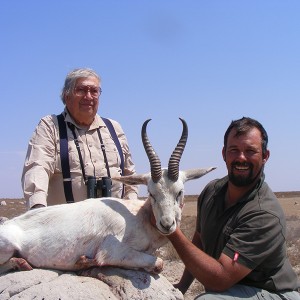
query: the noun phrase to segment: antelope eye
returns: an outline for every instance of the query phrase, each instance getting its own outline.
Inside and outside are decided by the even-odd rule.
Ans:
[[[183,193],[182,189],[177,195],[176,199],[178,203],[180,197],[181,197]]]
[[[151,199],[152,197],[155,202],[156,200],[151,192],[148,191],[149,197],[150,195]]]

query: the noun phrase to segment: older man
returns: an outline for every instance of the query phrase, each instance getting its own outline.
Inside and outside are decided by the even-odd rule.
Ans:
[[[32,136],[29,143],[22,176],[22,182],[24,194],[29,209],[44,206],[84,200],[88,197],[88,186],[91,178],[95,185],[96,195],[102,197],[101,185],[105,179],[115,176],[135,174],[135,168],[126,137],[119,123],[113,120],[101,118],[97,113],[99,105],[101,92],[101,80],[97,73],[90,69],[84,68],[72,70],[67,76],[60,96],[65,106],[63,113],[59,116],[49,115],[41,119]],[[124,187],[119,183],[113,182],[111,189],[111,195],[115,197],[137,198],[137,188],[128,186]]]

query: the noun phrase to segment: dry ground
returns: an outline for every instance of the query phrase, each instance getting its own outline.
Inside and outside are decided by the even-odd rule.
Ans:
[[[284,192],[280,193],[276,193],[277,196],[285,212],[286,216],[296,216],[300,217],[300,192]],[[4,216],[10,218],[17,216],[26,211],[26,208],[24,199],[8,199],[2,198],[0,201],[0,216]],[[186,195],[185,198],[185,205],[183,211],[183,217],[188,216],[196,216],[196,206],[197,196],[193,195]],[[4,204],[4,201],[6,205],[1,205],[1,203]]]
[[[286,215],[287,216],[291,216],[291,215],[300,217],[300,192],[282,192],[280,193],[276,193],[278,199]],[[185,204],[183,212],[184,217],[185,216],[195,216],[196,214],[196,204],[197,196],[193,196],[189,195],[185,197]]]
[[[300,192],[287,192],[283,193],[276,193],[285,213],[287,221],[287,226],[288,254],[291,262],[297,273],[300,279]],[[180,278],[184,268],[184,265],[182,264],[172,246],[169,244],[159,250],[157,254],[165,260],[165,267],[162,274],[172,283],[176,283]],[[183,211],[183,215],[181,227],[187,237],[191,238],[195,227],[196,217],[197,196],[185,196],[185,205]],[[17,216],[26,211],[25,201],[22,199],[0,199],[0,217],[2,216],[10,218]],[[185,295],[185,300],[192,300],[203,289],[201,284],[195,280],[193,284]]]

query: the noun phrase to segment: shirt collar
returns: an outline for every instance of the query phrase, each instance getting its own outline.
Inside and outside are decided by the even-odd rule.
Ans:
[[[92,130],[96,129],[100,127],[106,127],[106,126],[101,117],[97,114],[96,114],[94,119],[88,130]],[[71,116],[66,107],[65,106],[64,111],[65,121],[70,123],[74,125],[76,127],[80,129],[83,129],[83,127],[77,124]]]
[[[265,175],[263,172],[259,180],[252,190],[248,191],[248,193],[240,199],[237,203],[243,202],[247,202],[254,199],[255,196],[260,189],[265,179]],[[228,176],[226,176],[216,182],[215,187],[216,190],[215,195],[224,197],[224,192],[227,188],[228,182]]]

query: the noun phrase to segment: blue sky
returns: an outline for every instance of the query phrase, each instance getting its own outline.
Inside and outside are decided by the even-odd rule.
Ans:
[[[223,135],[231,120],[246,116],[258,119],[265,127],[269,134],[271,155],[266,168],[266,180],[274,191],[300,191],[299,168],[300,139],[299,135],[300,91],[300,1],[255,0],[209,1],[148,0],[116,1],[112,0],[58,1],[9,0],[1,2],[0,19],[1,57],[1,72],[2,140],[0,152],[0,198],[20,198],[22,194],[20,179],[28,142],[40,118],[48,114],[58,114],[64,109],[59,97],[66,74],[76,67],[89,67],[94,69],[102,76],[102,92],[99,114],[119,121],[127,135],[138,173],[149,171],[149,164],[140,139],[140,128],[147,118],[153,119],[148,125],[149,138],[165,167],[182,131],[179,116],[187,121],[189,128],[189,139],[181,161],[181,169],[212,166],[218,166],[217,170],[196,181],[186,183],[186,194],[199,194],[207,181],[227,174],[221,155]]]

